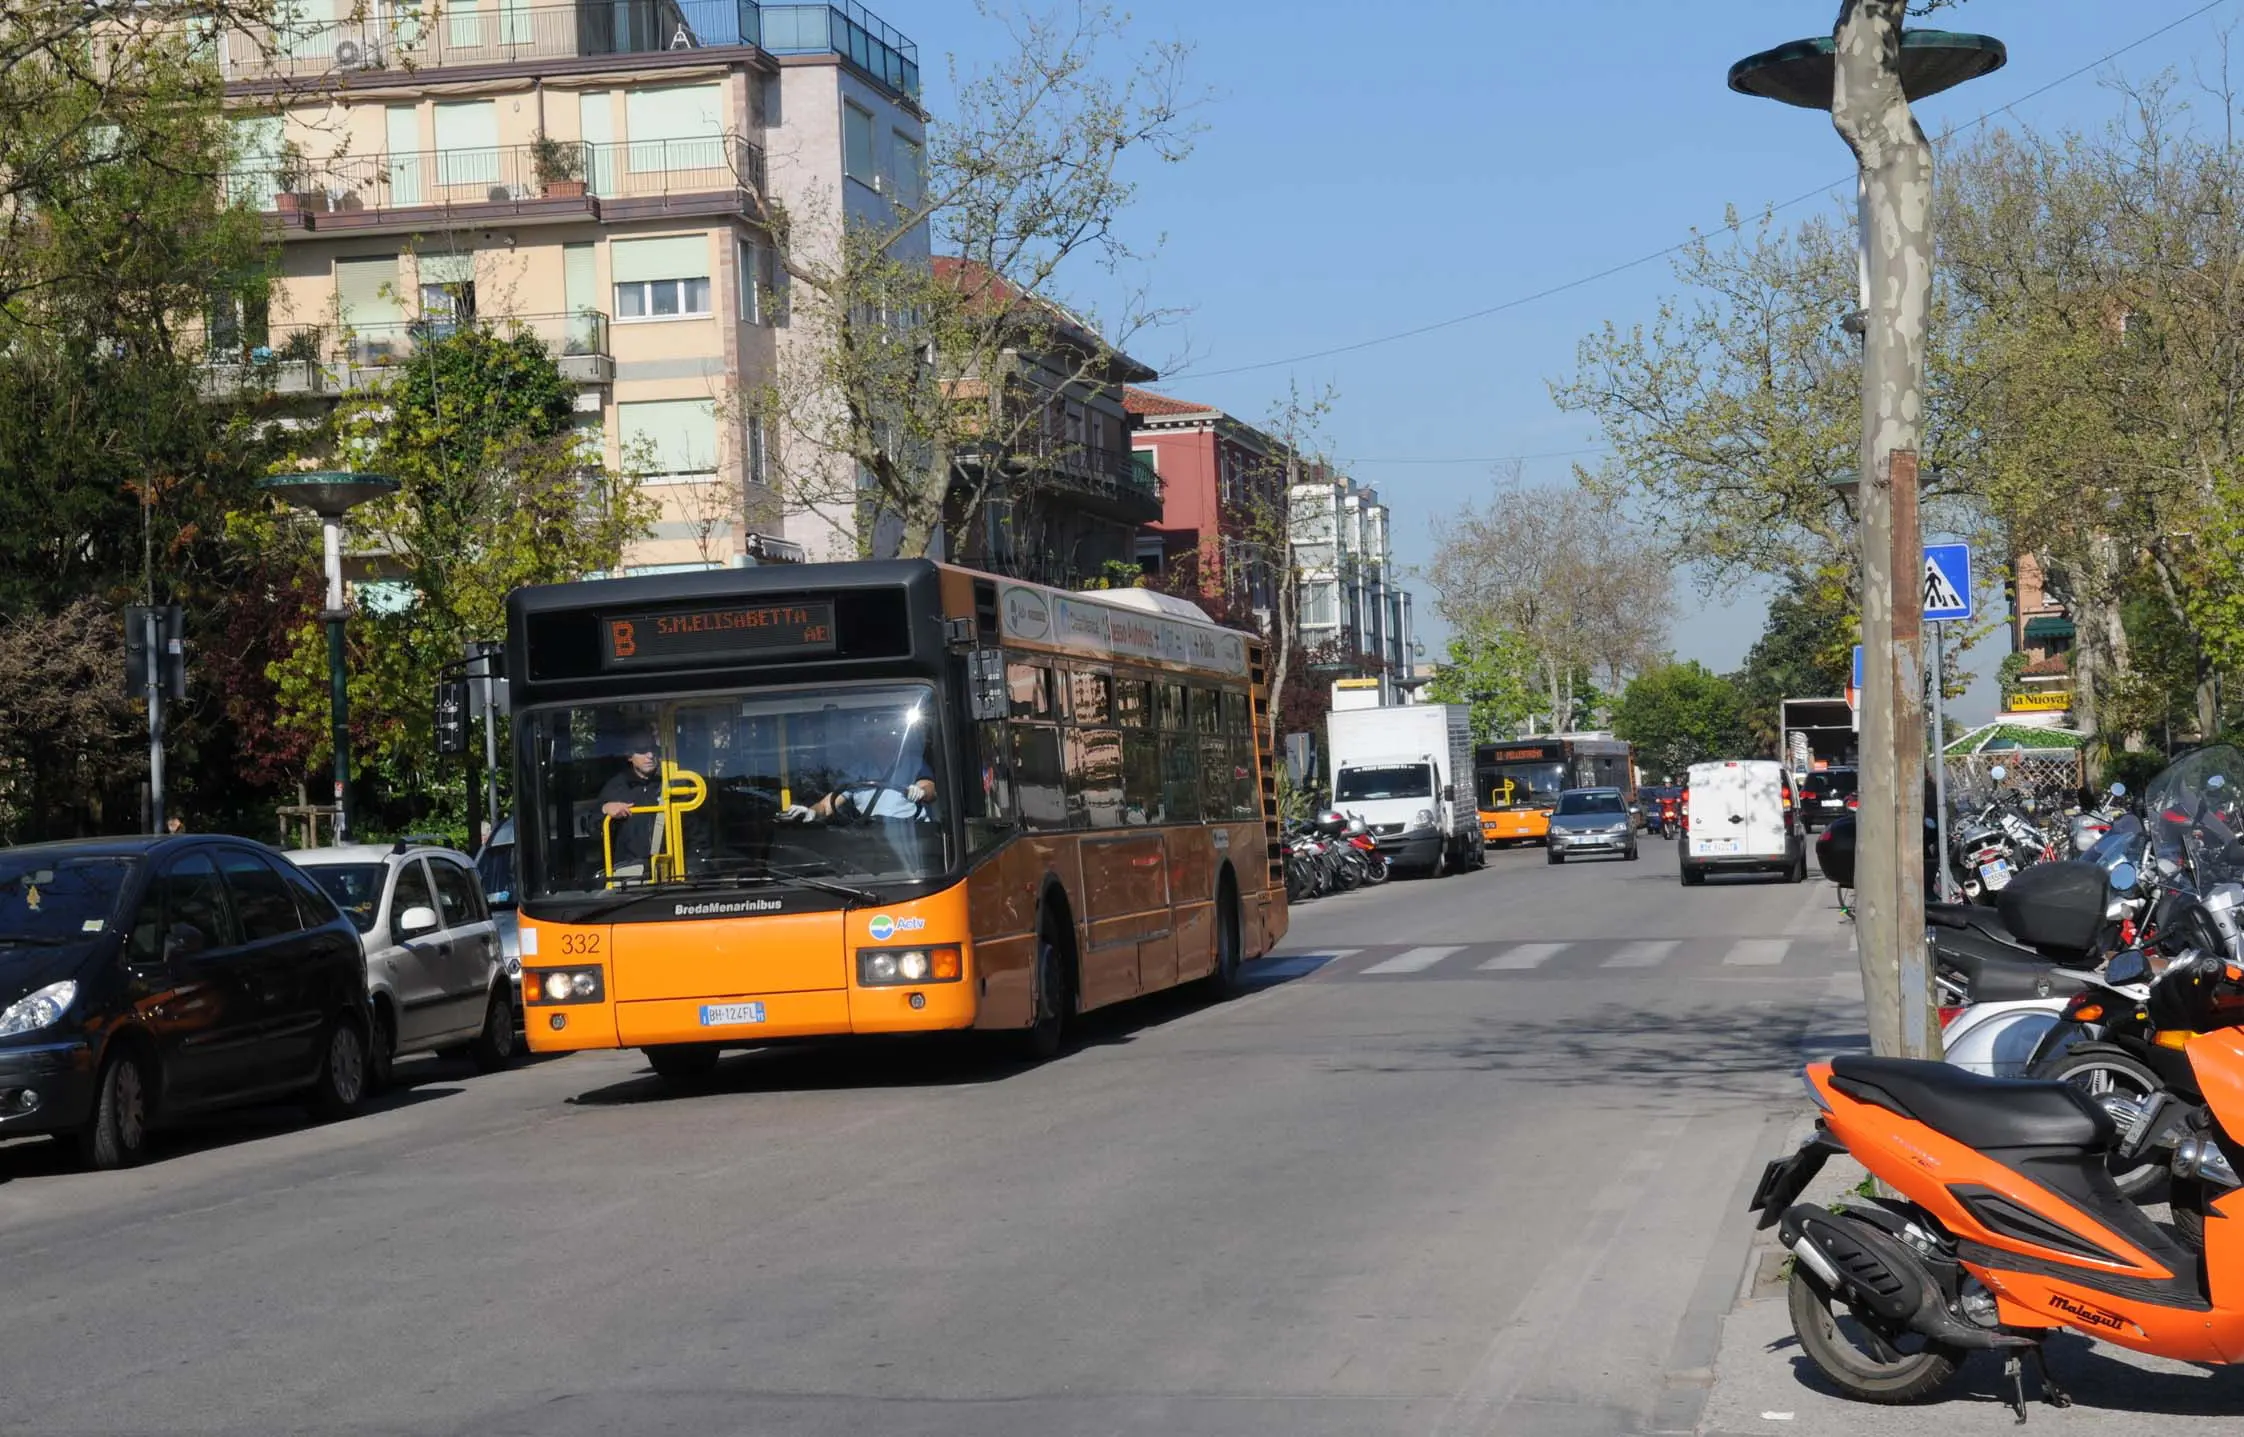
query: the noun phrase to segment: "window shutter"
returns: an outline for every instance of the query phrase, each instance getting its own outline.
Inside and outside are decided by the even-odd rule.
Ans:
[[[665,279],[708,278],[711,274],[708,239],[705,233],[681,236],[611,242],[610,253],[611,276],[614,283],[622,284]]]
[[[617,406],[619,437],[625,467],[644,464],[656,475],[683,476],[713,473],[717,466],[714,402],[708,399],[622,403]]]
[[[475,277],[475,261],[473,251],[466,253],[421,254],[418,259],[419,279],[421,284],[473,284]]]

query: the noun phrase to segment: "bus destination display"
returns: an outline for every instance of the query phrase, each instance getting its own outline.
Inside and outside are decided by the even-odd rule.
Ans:
[[[1553,759],[1561,756],[1560,746],[1553,744],[1533,744],[1513,747],[1484,747],[1479,751],[1478,758],[1481,763],[1502,763]]]
[[[661,612],[602,616],[600,623],[603,664],[611,669],[679,663],[701,663],[737,656],[765,657],[830,654],[836,650],[833,602],[818,601],[754,605],[726,605]]]

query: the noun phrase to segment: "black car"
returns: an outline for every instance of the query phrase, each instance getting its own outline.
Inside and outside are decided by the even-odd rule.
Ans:
[[[364,954],[354,928],[319,887],[280,854],[245,840],[197,835],[166,838],[113,838],[0,849],[0,1138],[37,1133],[76,1134],[86,1162],[101,1169],[129,1165],[142,1157],[151,1125],[184,1113],[302,1094],[318,1117],[345,1116],[366,1097],[369,1019]]]
[[[1858,788],[1857,770],[1851,768],[1833,768],[1807,773],[1802,785],[1802,816],[1805,824],[1810,830],[1826,826],[1848,812],[1847,800],[1855,796]]]

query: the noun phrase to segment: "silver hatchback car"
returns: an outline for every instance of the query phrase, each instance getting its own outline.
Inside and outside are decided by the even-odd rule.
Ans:
[[[371,1056],[375,1081],[385,1081],[396,1058],[422,1052],[465,1053],[485,1072],[505,1067],[519,1055],[512,990],[495,925],[476,872],[466,856],[450,849],[399,842],[393,846],[361,845],[294,851],[288,856],[330,895],[362,935],[375,1028]]]

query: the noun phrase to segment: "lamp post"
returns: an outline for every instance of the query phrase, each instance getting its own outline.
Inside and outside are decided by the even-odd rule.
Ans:
[[[1792,42],[1742,59],[1728,73],[1731,90],[1827,112],[1858,159],[1860,317],[1863,417],[1858,476],[1863,650],[1857,935],[1873,1049],[1882,1054],[1937,1056],[1940,1039],[1925,946],[1921,844],[1925,750],[1922,659],[1920,654],[1922,553],[1917,512],[1917,485],[1931,273],[1931,150],[1908,105],[2000,67],[2007,59],[2003,43],[1986,35],[1902,30],[1908,0],[1842,0],[1833,35]]]
[[[342,578],[341,539],[343,517],[352,507],[397,491],[397,481],[385,476],[322,471],[289,474],[262,480],[259,486],[290,505],[312,511],[322,521],[327,603],[320,616],[327,628],[336,816],[334,840],[338,845],[347,841],[354,826],[350,790],[347,679],[344,640],[347,615]]]

